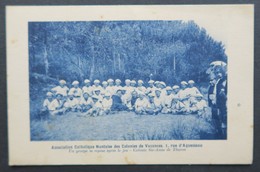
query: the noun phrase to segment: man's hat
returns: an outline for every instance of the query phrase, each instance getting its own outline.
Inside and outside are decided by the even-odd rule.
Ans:
[[[131,82],[128,78],[127,80],[126,78],[125,83],[131,83]]]
[[[59,83],[62,84],[66,84],[66,81],[64,80],[60,80]]]
[[[152,84],[156,81],[152,80],[149,80],[148,83],[150,84]]]
[[[99,84],[101,82],[98,80],[94,80],[94,84],[95,83]]]
[[[115,82],[120,83],[121,83],[121,80],[120,79],[116,79]]]
[[[90,81],[91,80],[88,79],[84,80],[84,83],[90,83]]]
[[[178,89],[181,88],[177,85],[175,85],[171,88],[174,89]]]
[[[138,80],[139,85],[140,84],[143,84],[143,81],[142,80]]]
[[[78,81],[74,81],[73,80],[72,85],[78,85],[80,83]]]
[[[108,84],[105,80],[104,82],[103,80],[102,85],[107,85]]]
[[[110,80],[109,78],[107,82],[109,83],[114,82],[114,80],[110,78]]]
[[[189,80],[188,82],[189,84],[193,84],[196,83],[192,80]]]
[[[47,92],[46,95],[48,96],[52,96],[54,95],[50,92]]]
[[[167,85],[166,90],[172,90],[172,89],[169,85],[168,87]]]
[[[185,81],[183,81],[182,80],[181,85],[187,85],[189,84]]]
[[[160,84],[164,86],[165,88],[166,86],[165,82],[162,82],[161,80]]]
[[[132,79],[131,84],[136,84],[136,82],[137,81],[133,80]]]

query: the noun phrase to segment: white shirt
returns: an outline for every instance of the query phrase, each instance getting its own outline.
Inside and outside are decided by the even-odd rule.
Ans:
[[[103,87],[99,85],[98,86],[92,85],[92,92],[94,95],[95,89],[99,89],[101,92],[103,89]]]
[[[92,95],[92,87],[90,86],[86,87],[88,86],[83,86],[82,90],[83,94],[85,93],[89,93],[87,94]]]
[[[106,90],[112,95],[114,95],[116,93],[115,86],[107,86]]]
[[[53,111],[57,109],[60,105],[60,102],[56,99],[54,99],[49,106],[49,110]]]
[[[102,108],[103,107],[100,101],[97,101],[94,105],[93,107],[96,108]]]
[[[72,87],[69,91],[69,95],[75,95],[73,96],[81,97],[82,95],[82,90],[78,87],[79,88]]]
[[[82,98],[79,103],[81,105],[92,105],[92,107],[94,103],[93,102],[92,98],[89,97],[88,100],[85,100],[85,98]]]
[[[163,104],[165,107],[167,104],[167,107],[170,107],[172,103],[173,97],[173,95],[172,94],[168,95],[162,96]]]
[[[102,104],[103,108],[106,109],[110,109],[112,105],[113,102],[111,98],[109,99],[105,99],[107,98],[103,99]]]
[[[105,95],[106,93],[110,93],[107,88],[106,86],[106,88],[102,87],[101,92],[102,95]]]
[[[118,85],[120,86],[114,86],[114,93],[115,93],[120,89],[122,89],[122,86]]]
[[[149,95],[149,93],[154,93],[155,89],[157,88],[153,86],[154,87],[147,87],[146,91]]]
[[[134,91],[134,87],[130,86],[125,86],[124,89],[126,90],[125,95],[128,95],[126,96],[131,97],[132,92]]]
[[[55,94],[60,94],[64,96],[67,96],[67,94],[69,90],[70,89],[66,86],[62,87],[61,86],[57,86],[51,89],[51,90],[55,92]]]
[[[196,106],[198,110],[202,110],[207,107],[207,104],[205,100],[203,98],[201,101],[197,101]]]
[[[142,101],[140,98],[138,98],[135,103],[135,108],[141,108],[139,107],[145,108],[149,107],[149,101],[145,98],[144,97]]]
[[[66,99],[68,100],[64,103],[64,107],[72,108],[77,106],[78,104],[79,106],[79,100],[77,98],[73,98],[73,100],[69,99]]]
[[[140,92],[145,93],[146,89],[144,86],[138,86],[136,89],[137,92]]]
[[[181,100],[185,98],[187,98],[188,94],[187,89],[183,89],[185,90],[182,89],[180,91],[179,89],[178,95]]]
[[[154,103],[156,107],[158,107],[162,106],[162,102],[163,102],[161,97],[159,97],[159,98],[155,96],[154,99]]]
[[[50,101],[47,99],[45,99],[43,103],[43,107],[47,108],[49,111],[51,106],[49,105],[51,105],[51,101]]]
[[[197,95],[198,94],[200,94],[200,91],[195,87],[189,88],[191,87],[187,88],[186,89],[187,95],[189,95],[193,97]]]
[[[103,101],[103,96],[100,94],[98,95],[94,93],[94,94],[98,99],[98,101]]]
[[[179,99],[179,91],[178,93],[174,94],[176,93],[172,93],[172,98],[175,99]]]

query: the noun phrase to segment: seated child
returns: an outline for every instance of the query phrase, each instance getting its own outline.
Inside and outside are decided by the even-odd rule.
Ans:
[[[171,109],[173,110],[171,110],[173,114],[183,114],[187,112],[186,108],[185,107],[184,103],[183,103],[176,98],[173,98]]]
[[[99,99],[99,97],[98,97],[94,95],[95,96],[92,96],[93,103],[93,107],[86,113],[91,115],[89,116],[97,117],[95,116],[99,116],[103,114],[102,103]]]
[[[154,100],[155,94],[153,93],[149,93],[148,95],[149,101],[148,108],[147,106],[146,112],[147,114],[152,115],[156,115],[160,112],[161,108],[156,107],[155,102],[154,104]]]
[[[111,106],[112,108],[113,101],[111,97],[111,94],[110,93],[106,93],[104,96],[104,98],[102,102],[103,111],[104,115],[108,115],[111,111]]]
[[[84,115],[88,113],[85,113],[86,112],[87,112],[92,108],[94,103],[92,99],[86,91],[83,95],[83,96],[79,103],[80,104],[80,108],[81,112],[84,112],[84,114],[81,116],[86,116]]]
[[[162,106],[162,113],[167,114],[167,113],[171,113],[172,111],[171,105],[172,105],[173,96],[172,92],[172,88],[168,86],[167,88],[166,86],[166,95],[165,95],[161,98],[163,99]]]
[[[205,117],[205,116],[207,105],[206,101],[203,99],[203,95],[202,94],[198,94],[195,96],[196,98],[197,99],[192,102],[191,103],[190,112],[194,114],[198,114],[201,117]]]
[[[127,106],[123,103],[121,98],[122,96],[121,90],[119,90],[121,89],[117,90],[116,94],[112,96],[112,102],[111,111],[121,111],[128,110]]]
[[[59,92],[56,96],[56,98],[50,103],[49,108],[50,115],[53,116],[61,114],[64,114],[66,109],[65,107],[64,109],[65,98],[64,100],[62,94],[59,94]]]
[[[66,107],[66,112],[70,111],[72,112],[76,112],[80,110],[80,106],[78,98],[73,95],[74,94],[70,94],[69,93],[68,98],[64,104],[65,109]]]
[[[144,93],[140,92],[139,94],[139,98],[136,100],[135,104],[134,108],[135,106],[135,113],[138,114],[143,115],[141,114],[146,114],[146,111],[149,105],[149,103],[147,99],[145,97]]]
[[[161,96],[161,90],[160,89],[156,89],[155,92],[154,102],[156,109],[159,109],[158,113],[161,112],[162,106],[162,102],[163,104]]]
[[[46,97],[46,99],[44,100],[42,108],[39,113],[39,117],[42,118],[40,119],[48,117],[49,111],[51,109],[51,105],[50,107],[52,100],[53,102],[53,94],[51,92],[47,92]]]

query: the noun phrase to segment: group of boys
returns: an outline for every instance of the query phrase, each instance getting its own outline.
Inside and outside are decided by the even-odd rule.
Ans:
[[[133,111],[137,114],[142,115],[142,114],[157,115],[158,113],[171,114],[199,114],[200,116],[204,114],[207,107],[207,104],[199,90],[193,85],[195,84],[193,80],[181,82],[180,87],[177,84],[172,87],[168,86],[163,82],[150,80],[147,87],[144,86],[144,82],[141,80],[136,81],[127,79],[125,81],[125,86],[122,86],[121,80],[117,79],[116,80],[110,79],[101,83],[99,80],[94,80],[93,85],[92,85],[90,80],[86,79],[82,88],[80,88],[78,81],[73,81],[70,90],[66,85],[66,80],[59,80],[59,85],[51,89],[43,103],[43,111],[47,112],[53,116],[57,114],[63,114],[69,111],[78,112],[79,116],[98,116],[105,115],[119,111]]]

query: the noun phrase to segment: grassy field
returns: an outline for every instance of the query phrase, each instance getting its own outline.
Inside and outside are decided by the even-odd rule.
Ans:
[[[146,115],[138,116],[132,112],[120,112],[106,116],[92,117],[78,117],[76,112],[71,112],[62,116],[58,116],[54,119],[44,120],[31,120],[31,140],[75,141],[92,140],[186,140],[209,139],[213,139],[214,130],[209,122],[204,119],[196,117],[195,115],[170,115],[160,114],[156,116]]]

